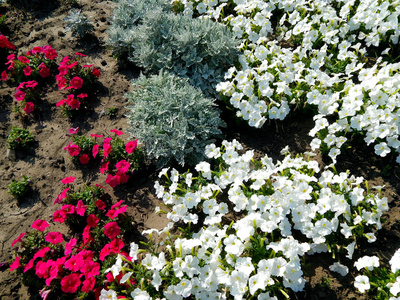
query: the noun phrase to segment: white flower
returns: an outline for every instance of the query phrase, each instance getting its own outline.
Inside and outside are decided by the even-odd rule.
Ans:
[[[340,264],[342,263],[336,262],[328,268],[330,269],[330,270],[338,273],[343,276],[346,276],[348,274],[349,270],[347,266]]]
[[[133,241],[130,245],[130,249],[129,256],[132,257],[132,261],[138,260],[137,259],[137,255],[139,250],[139,246],[135,243]]]
[[[113,300],[117,300],[117,293],[113,290],[108,290],[102,289],[101,292],[99,299],[100,300],[109,300],[107,299]]]
[[[385,157],[391,151],[390,149],[385,142],[382,142],[374,146],[375,152],[378,155],[382,157]]]
[[[370,287],[369,279],[367,276],[363,275],[360,275],[355,278],[354,286],[362,293],[371,288]]]
[[[136,288],[135,290],[130,293],[131,297],[136,300],[151,300],[151,298],[149,294],[145,291],[143,291],[139,288]]]
[[[379,267],[379,258],[376,256],[364,256],[360,258],[354,263],[354,266],[359,270],[361,270],[363,268],[365,268],[369,270],[370,271],[374,269],[374,267]]]
[[[124,284],[129,279],[133,273],[134,272],[127,272],[127,274],[126,272],[122,278],[121,277],[120,284]]]
[[[398,249],[394,254],[389,262],[391,266],[391,269],[392,273],[396,273],[399,269],[400,271],[400,249]]]

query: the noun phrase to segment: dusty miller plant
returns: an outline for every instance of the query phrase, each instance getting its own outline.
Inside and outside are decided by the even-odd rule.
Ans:
[[[74,10],[63,20],[67,22],[66,31],[71,30],[73,36],[82,37],[88,34],[93,29],[93,25],[89,18],[84,15],[81,11],[82,10]]]
[[[224,25],[208,19],[193,18],[182,15],[176,15],[170,10],[166,9],[167,6],[157,6],[152,3],[161,1],[144,2],[123,0],[125,11],[118,10],[114,11],[113,25],[109,32],[109,39],[108,44],[112,46],[117,55],[126,52],[129,60],[148,71],[156,73],[160,70],[164,69],[181,77],[188,78],[191,84],[201,89],[208,95],[213,95],[215,85],[222,80],[225,72],[238,58],[238,41],[233,36],[232,32]],[[127,8],[131,9],[131,18],[126,19]],[[128,6],[126,2],[132,3]]]
[[[148,77],[143,76],[132,82],[134,90],[126,95],[130,104],[128,108],[129,125],[128,132],[143,142],[148,158],[156,162],[159,168],[174,160],[182,165],[187,164],[194,165],[204,158],[203,148],[212,142],[211,138],[221,134],[220,127],[226,126],[219,116],[220,112],[214,103],[212,99],[205,97],[200,90],[190,85],[187,79],[182,79],[174,75],[161,71],[159,75]]]

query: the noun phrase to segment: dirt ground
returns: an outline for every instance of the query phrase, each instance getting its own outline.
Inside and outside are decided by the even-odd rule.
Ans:
[[[65,32],[65,19],[72,7],[63,1],[49,1],[44,6],[43,1],[32,0],[21,6],[0,5],[0,14],[6,14],[6,28],[3,32],[21,53],[38,46],[50,45],[59,53],[58,61],[64,56],[79,52],[86,54],[86,63],[94,63],[101,71],[96,95],[91,100],[91,109],[71,120],[63,116],[55,104],[66,95],[57,89],[55,82],[48,84],[38,113],[27,123],[36,140],[34,148],[24,157],[7,155],[6,139],[12,126],[21,125],[13,111],[15,85],[0,81],[0,261],[4,263],[9,262],[12,254],[10,244],[21,233],[29,229],[32,222],[38,218],[49,220],[56,209],[53,205],[54,199],[63,189],[60,180],[67,176],[76,176],[76,184],[95,183],[105,184],[105,175],[99,174],[98,168],[76,167],[63,149],[70,142],[66,134],[71,127],[78,127],[85,136],[91,133],[108,134],[114,128],[126,132],[127,124],[124,114],[126,102],[124,95],[130,88],[130,81],[138,76],[140,71],[136,68],[123,66],[112,57],[112,51],[105,46],[106,31],[110,24],[109,19],[116,4],[112,1],[92,0],[80,0],[78,7],[94,24],[93,34],[83,40],[72,37],[70,32]],[[386,221],[378,235],[378,242],[371,244],[362,242],[357,256],[368,255],[377,255],[387,262],[400,244],[400,169],[393,157],[378,158],[371,147],[354,143],[351,149],[340,156],[337,166],[338,171],[350,170],[352,174],[364,177],[371,185],[384,185],[383,194],[389,198],[390,210],[384,217]],[[235,138],[249,148],[256,150],[256,155],[261,156],[266,153],[276,159],[281,158],[279,152],[287,144],[294,154],[310,150],[308,132],[313,126],[312,115],[293,113],[284,122],[271,122],[260,129],[252,129],[242,124],[236,124],[232,116],[222,105],[224,119],[229,124],[224,133],[227,140]],[[114,189],[108,186],[107,191],[115,202],[123,198],[129,206],[128,212],[139,232],[148,228],[163,228],[167,220],[155,214],[154,209],[160,202],[154,195],[153,184],[157,177],[157,171],[150,165],[146,170],[136,176],[129,182]],[[368,299],[358,293],[350,284],[358,274],[352,271],[345,277],[331,273],[328,268],[334,260],[327,254],[309,257],[309,266],[304,273],[308,282],[305,291],[296,295],[296,299]],[[31,294],[20,283],[16,275],[10,273],[7,264],[0,264],[0,299],[38,299],[39,295]],[[7,193],[7,185],[14,180],[19,180],[25,174],[31,178],[34,192],[19,202]],[[107,114],[108,109],[116,107],[118,112],[116,118],[111,119]],[[324,160],[318,156],[319,163],[324,166]],[[5,66],[0,66],[1,73]]]

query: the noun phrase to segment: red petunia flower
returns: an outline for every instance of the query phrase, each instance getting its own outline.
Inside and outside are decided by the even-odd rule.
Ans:
[[[111,129],[110,132],[113,133],[114,133],[118,136],[123,134],[123,132],[115,129]]]
[[[16,269],[18,269],[21,265],[20,261],[21,259],[20,255],[19,257],[18,255],[12,263],[11,262],[10,268],[10,272],[12,272]]]
[[[99,222],[99,218],[97,217],[93,214],[92,214],[87,217],[87,222],[88,226],[92,228],[96,228]]]
[[[92,73],[94,76],[98,78],[99,76],[100,78],[101,73],[99,72],[101,71],[96,68],[93,68]]]
[[[100,210],[104,210],[106,206],[106,205],[102,200],[98,199],[95,203],[96,207]]]
[[[87,206],[83,204],[83,201],[81,200],[79,200],[75,208],[76,213],[81,216],[84,216],[85,212],[87,208]]]
[[[87,154],[83,154],[83,155],[79,157],[79,162],[80,160],[81,164],[88,164],[90,160],[90,158]]]
[[[53,217],[53,221],[56,222],[62,223],[67,219],[67,215],[65,211],[61,210],[58,210],[54,212]]]
[[[6,71],[4,70],[1,74],[1,78],[3,81],[7,81],[8,77],[8,75]]]
[[[109,162],[102,164],[100,168],[100,173],[104,174],[108,169]]]
[[[97,155],[99,150],[99,146],[100,145],[96,144],[93,146],[92,153],[92,154],[95,159]]]
[[[106,236],[112,240],[118,236],[121,232],[121,231],[117,223],[115,222],[109,222],[111,223],[107,223],[104,228],[104,233]]]
[[[83,80],[79,77],[74,77],[70,80],[70,84],[71,88],[75,89],[79,89],[82,88],[83,84]]]
[[[128,172],[130,167],[130,163],[129,162],[125,160],[123,160],[119,161],[116,165],[117,171],[118,173],[122,173],[123,174]]]
[[[60,181],[64,184],[72,183],[74,182],[76,178],[73,176],[68,176],[70,177],[66,177]]]
[[[116,186],[122,183],[121,182],[121,181],[119,176],[117,175],[114,176],[110,174],[108,174],[106,179],[106,183],[110,185],[110,186],[114,188]]]
[[[61,288],[64,293],[71,293],[71,294],[76,292],[81,283],[80,278],[83,275],[79,275],[76,273],[72,273],[62,278],[61,283]]]
[[[72,248],[76,245],[77,241],[77,239],[73,238],[66,244],[65,248],[64,255],[70,255],[72,252]]]
[[[44,220],[39,220],[41,219],[34,221],[31,226],[32,228],[42,232],[50,225]]]
[[[30,76],[33,70],[30,66],[26,66],[23,70],[24,75],[26,76]]]
[[[133,140],[135,141],[129,141],[126,145],[125,149],[128,154],[129,154],[135,151],[135,150],[137,146],[137,140]]]
[[[25,92],[18,90],[14,96],[17,102],[18,100],[18,102],[24,100],[25,98]]]
[[[34,111],[34,103],[30,102],[27,102],[24,108],[22,109],[24,110],[26,114],[29,114]]]
[[[45,240],[50,243],[54,245],[60,243],[62,243],[64,240],[62,234],[59,232],[49,232],[46,236]]]
[[[74,144],[72,144],[67,147],[67,151],[68,150],[70,156],[78,156],[81,150],[82,149],[78,146]]]
[[[20,242],[22,242],[22,238],[26,235],[26,232],[23,232],[25,233],[21,233],[11,244],[11,248],[12,247],[16,244]]]

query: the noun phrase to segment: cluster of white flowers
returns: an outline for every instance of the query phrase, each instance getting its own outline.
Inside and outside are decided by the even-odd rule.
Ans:
[[[220,83],[217,88],[237,110],[237,116],[242,118],[254,127],[261,127],[267,119],[284,119],[293,106],[311,105],[317,109],[315,128],[309,133],[313,136],[325,128],[312,142],[313,149],[319,148],[322,144],[330,149],[329,154],[334,163],[342,145],[348,140],[343,136],[350,131],[361,131],[366,133],[365,141],[368,145],[374,143],[376,155],[385,156],[392,151],[400,153],[400,143],[399,139],[400,123],[399,114],[400,100],[397,86],[399,82],[399,63],[387,63],[393,60],[390,56],[393,52],[393,46],[399,43],[400,28],[399,24],[400,8],[400,1],[383,1],[373,0],[356,2],[351,0],[337,2],[324,0],[308,1],[296,0],[270,1],[250,0],[234,0],[234,6],[227,9],[227,1],[195,0],[173,0],[183,5],[185,14],[212,18],[227,25],[243,42],[240,47],[242,55],[237,66],[230,68],[225,77],[226,81]],[[368,49],[387,47],[374,64],[367,63]],[[328,114],[337,116],[336,120],[330,125],[325,118]],[[400,163],[400,154],[396,160]]]
[[[162,253],[157,255],[147,254],[140,263],[153,273],[151,284],[158,290],[167,275],[176,279],[176,284],[167,286],[163,295],[168,299],[179,299],[193,295],[199,300],[205,296],[223,300],[228,294],[238,300],[256,295],[260,299],[275,299],[279,290],[286,289],[297,292],[303,290],[305,283],[302,270],[302,256],[318,252],[335,251],[345,252],[351,260],[358,237],[366,237],[370,243],[375,240],[374,232],[381,228],[380,218],[383,212],[388,210],[387,198],[369,193],[362,186],[363,178],[351,176],[347,173],[336,174],[329,170],[320,171],[317,162],[299,156],[294,158],[288,155],[281,161],[275,163],[267,155],[259,161],[254,160],[252,150],[243,153],[243,147],[234,139],[231,143],[225,140],[220,148],[213,144],[206,147],[205,154],[212,162],[201,162],[195,168],[198,174],[186,173],[181,175],[174,169],[164,169],[159,175],[168,178],[165,185],[155,183],[156,193],[170,209],[167,216],[172,222],[162,232],[169,233],[173,223],[195,224],[201,221],[202,227],[188,236],[177,238],[167,247],[172,255]],[[116,274],[123,269],[119,260],[109,270]],[[137,257],[138,246],[133,243],[130,256]],[[292,235],[294,230],[302,234],[301,242]],[[335,270],[343,270],[344,266],[336,264]],[[212,165],[220,166],[214,171]],[[126,272],[132,271],[127,267]]]
[[[355,262],[354,265],[358,270],[364,269],[366,270],[365,275],[358,275],[355,279],[354,285],[362,294],[372,288],[370,282],[378,279],[380,283],[387,282],[386,285],[388,292],[385,292],[385,299],[394,300],[400,300],[400,250],[399,248],[394,254],[389,262],[391,267],[391,271],[383,272],[378,273],[378,276],[370,272],[379,267],[379,258],[375,256],[371,257],[367,256],[362,257]],[[383,287],[377,285],[378,293],[382,291]]]

